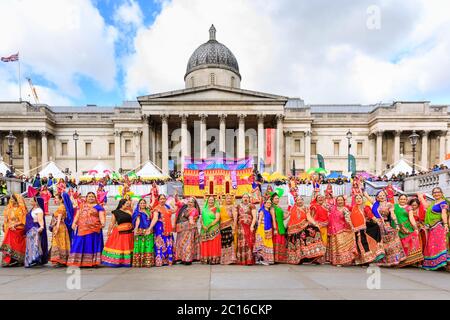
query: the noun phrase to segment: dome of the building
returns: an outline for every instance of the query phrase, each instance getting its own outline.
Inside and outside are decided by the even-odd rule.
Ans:
[[[224,45],[217,41],[215,36],[217,32],[213,24],[209,30],[210,34],[210,40],[197,48],[191,56],[188,62],[185,77],[186,80],[187,75],[193,71],[204,68],[218,68],[227,69],[237,74],[240,79],[241,77],[239,72],[239,68],[237,60],[233,53]]]

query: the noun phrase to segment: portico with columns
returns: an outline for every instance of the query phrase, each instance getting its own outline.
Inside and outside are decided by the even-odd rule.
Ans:
[[[349,148],[346,134],[349,129],[352,133],[350,153],[356,158],[356,170],[382,174],[402,157],[412,161],[412,148],[408,137],[414,129],[420,136],[416,149],[416,165],[427,169],[443,161],[450,152],[449,105],[432,105],[429,101],[395,101],[391,103],[357,104],[306,104],[301,98],[284,96],[240,88],[244,78],[240,73],[238,61],[231,50],[217,40],[217,29],[211,25],[208,41],[196,48],[187,62],[183,89],[140,96],[134,101],[126,101],[116,107],[102,107],[94,105],[79,107],[65,107],[33,104],[26,102],[0,101],[0,158],[8,163],[6,136],[10,129],[17,138],[13,153],[13,165],[20,171],[35,174],[37,168],[51,160],[67,172],[75,172],[75,157],[78,161],[79,174],[84,173],[101,161],[115,170],[129,171],[137,168],[150,159],[167,174],[173,169],[181,172],[186,158],[226,157],[235,158],[252,157],[260,171],[277,172],[287,175],[295,167],[297,173],[318,165],[318,154],[323,155],[327,171],[346,172]],[[76,156],[73,135],[76,130],[79,135]],[[261,169],[261,159],[265,165]]]

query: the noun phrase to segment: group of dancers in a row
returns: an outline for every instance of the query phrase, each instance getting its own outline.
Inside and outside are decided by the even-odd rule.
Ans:
[[[53,214],[49,228],[53,239],[48,244],[43,199],[37,195],[31,199],[31,207],[28,211],[24,199],[19,195],[13,195],[4,213],[4,240],[0,249],[3,253],[2,266],[31,266],[50,263],[59,266],[95,267],[101,265],[115,267],[147,267],[171,265],[176,263],[189,264],[198,261],[204,264],[270,265],[276,263],[303,264],[329,264],[339,266],[376,264],[380,266],[415,266],[430,270],[445,269],[450,270],[448,201],[440,188],[433,188],[434,201],[430,203],[421,195],[410,199],[404,195],[400,195],[396,203],[381,190],[374,200],[360,188],[355,188],[350,202],[343,196],[334,197],[330,187],[323,196],[317,189],[311,202],[308,206],[293,187],[290,194],[294,200],[287,209],[280,208],[280,189],[269,188],[263,195],[257,185],[250,193],[244,194],[238,203],[232,194],[218,196],[210,195],[205,197],[204,205],[200,208],[195,197],[181,198],[176,194],[168,200],[167,195],[151,192],[149,201],[141,199],[135,204],[126,194],[112,213],[105,243],[102,237],[107,215],[104,208],[104,194],[101,187],[99,194],[89,193],[81,200],[64,192],[56,194],[56,201],[60,204]]]

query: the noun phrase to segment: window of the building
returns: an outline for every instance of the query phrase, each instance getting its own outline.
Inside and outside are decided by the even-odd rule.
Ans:
[[[338,142],[334,142],[334,155],[337,156],[339,155],[339,151],[340,143]]]
[[[90,142],[86,142],[85,145],[85,155],[87,156],[91,156],[91,149],[92,143]]]
[[[300,141],[301,143],[300,139],[295,139],[294,142],[294,149],[296,153],[300,153],[301,151],[301,145]]]
[[[114,142],[109,142],[108,151],[109,156],[113,156],[115,152],[115,146]]]
[[[67,156],[68,154],[68,143],[66,142],[62,142],[61,145],[61,155],[63,156]]]
[[[20,142],[19,145],[19,156],[23,156],[23,146],[24,146],[22,142]]]
[[[130,139],[126,139],[125,142],[125,153],[131,153],[131,141]]]
[[[210,75],[210,81],[211,85],[215,85],[216,79],[215,80],[215,75],[216,74],[212,73]]]
[[[231,88],[234,88],[235,86],[235,78],[233,75],[231,78]]]
[[[363,154],[363,142],[357,142],[357,155],[360,156]]]
[[[317,153],[317,146],[316,142],[311,142],[311,155],[316,155]]]
[[[194,78],[195,77],[191,76],[190,81],[190,82],[192,89],[195,85]]]

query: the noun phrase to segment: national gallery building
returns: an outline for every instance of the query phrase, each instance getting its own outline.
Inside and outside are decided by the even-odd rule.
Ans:
[[[135,101],[114,107],[87,106],[83,107],[67,107],[0,101],[0,156],[9,164],[7,136],[10,131],[17,137],[13,151],[13,164],[16,169],[31,175],[44,164],[53,160],[61,169],[74,173],[77,157],[77,167],[80,174],[88,170],[101,161],[114,169],[127,171],[138,167],[150,159],[166,173],[173,170],[182,170],[185,157],[200,158],[223,156],[230,158],[252,157],[255,164],[264,171],[278,171],[284,174],[291,174],[293,168],[300,172],[318,164],[317,155],[323,155],[327,171],[346,172],[348,151],[355,157],[357,169],[381,174],[401,158],[412,161],[413,154],[409,136],[415,130],[420,136],[416,148],[416,163],[424,169],[441,162],[450,151],[449,113],[447,105],[433,105],[427,101],[397,101],[386,104],[360,105],[308,105],[301,99],[242,89],[238,60],[227,47],[216,40],[216,31],[213,25],[209,31],[209,40],[197,48],[189,58],[184,76],[185,88],[138,97]],[[78,134],[76,158],[73,135]]]

